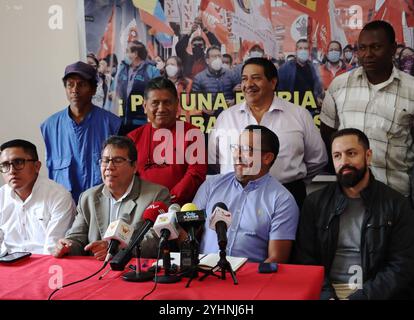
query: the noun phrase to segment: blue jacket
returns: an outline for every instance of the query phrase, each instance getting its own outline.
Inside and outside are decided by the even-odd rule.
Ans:
[[[234,99],[234,94],[233,89],[238,83],[234,73],[229,70],[221,69],[218,73],[214,74],[207,68],[195,76],[193,83],[192,90],[193,92],[210,93],[215,97],[217,93],[224,93],[225,99],[228,100]]]
[[[295,60],[291,60],[282,65],[278,71],[278,78],[277,91],[284,91],[295,92],[294,84],[295,86],[295,81],[297,65]],[[315,100],[319,97],[323,97],[324,91],[319,77],[318,72],[313,64],[310,61],[306,62],[310,65],[313,81],[313,92]]]
[[[49,117],[41,126],[41,131],[46,147],[46,161],[49,174],[49,178],[62,185],[71,192],[74,199],[77,203],[80,194],[87,189],[102,183],[99,162],[103,142],[111,135],[117,134],[121,124],[121,120],[115,115],[94,105],[93,108],[81,123],[77,124],[72,119],[69,114],[69,107]]]
[[[140,95],[143,97],[146,85],[149,80],[160,75],[159,70],[148,61],[145,61],[139,65],[133,82],[132,89],[129,95],[127,94],[129,65],[124,62],[121,63],[119,72],[117,77],[116,88],[117,95],[122,101],[122,107],[123,113],[121,117],[123,118],[123,125],[128,133],[133,128],[147,123],[147,119],[142,106],[138,106],[136,110],[132,110],[131,99],[131,95]]]

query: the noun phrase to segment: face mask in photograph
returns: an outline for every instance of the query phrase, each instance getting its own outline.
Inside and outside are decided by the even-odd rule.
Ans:
[[[353,55],[353,53],[349,51],[347,51],[344,53],[345,59],[350,60],[352,59]]]
[[[214,59],[211,63],[211,68],[216,71],[217,71],[221,70],[222,66],[222,60],[221,58],[218,58]]]
[[[178,67],[174,65],[167,65],[165,69],[168,77],[173,77],[177,75],[178,71]]]
[[[333,51],[329,51],[327,55],[327,58],[330,62],[335,63],[339,61],[340,57],[340,52],[335,50],[331,50]]]
[[[301,62],[306,62],[309,58],[309,51],[307,50],[301,49],[297,51],[297,59]]]

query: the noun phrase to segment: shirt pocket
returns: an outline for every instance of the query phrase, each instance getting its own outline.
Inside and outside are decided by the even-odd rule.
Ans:
[[[72,187],[70,179],[70,167],[72,160],[72,156],[66,156],[68,157],[56,158],[52,158],[47,160],[47,164],[49,169],[50,178],[56,182],[64,186],[68,191],[72,191]]]

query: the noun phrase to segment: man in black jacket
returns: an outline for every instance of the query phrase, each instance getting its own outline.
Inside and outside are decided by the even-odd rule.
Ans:
[[[360,130],[349,128],[338,131],[334,134],[331,141],[333,162],[338,181],[309,195],[303,204],[297,235],[295,258],[296,263],[312,265],[323,265],[325,269],[325,280],[320,299],[412,299],[414,278],[414,213],[408,199],[384,184],[376,180],[368,168],[372,155],[367,136]]]

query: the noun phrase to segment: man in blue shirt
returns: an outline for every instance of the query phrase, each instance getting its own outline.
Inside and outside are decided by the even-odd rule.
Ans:
[[[110,136],[118,133],[122,121],[115,115],[92,104],[92,98],[96,92],[97,82],[96,69],[87,64],[79,61],[66,67],[63,81],[67,97],[70,103],[69,107],[49,117],[41,126],[41,130],[46,146],[46,160],[49,173],[49,178],[61,184],[71,192],[76,204],[81,193],[87,189],[102,183],[99,164],[100,153],[103,142]]]
[[[202,238],[200,252],[205,253],[217,253],[218,249],[216,232],[209,228],[209,221],[214,205],[219,202],[225,203],[232,215],[232,221],[227,233],[228,239],[227,254],[231,256],[246,257],[251,261],[260,262],[275,262],[286,263],[289,259],[293,240],[295,240],[295,235],[298,222],[299,211],[295,200],[285,187],[269,174],[269,170],[275,161],[279,150],[279,141],[277,135],[268,128],[258,125],[248,125],[240,135],[239,144],[231,144],[234,163],[234,172],[208,178],[199,189],[193,201],[198,208],[205,208],[207,215],[204,233]]]

